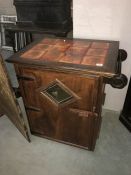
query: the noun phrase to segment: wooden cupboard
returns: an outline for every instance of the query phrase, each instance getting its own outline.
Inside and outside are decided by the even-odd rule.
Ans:
[[[31,133],[35,135],[72,145],[90,150],[94,150],[97,139],[99,135],[101,123],[101,111],[105,96],[104,89],[107,83],[116,88],[123,88],[127,83],[127,79],[125,75],[121,74],[121,61],[126,58],[126,52],[123,50],[119,50],[119,41],[105,41],[97,40],[77,39],[45,38],[28,46],[8,59],[8,61],[14,64],[19,84],[19,92],[23,98]]]

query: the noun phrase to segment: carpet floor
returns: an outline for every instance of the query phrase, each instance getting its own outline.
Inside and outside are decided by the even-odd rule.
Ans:
[[[32,143],[28,143],[24,138],[9,120],[6,116],[0,117],[0,175],[131,175],[131,135],[127,129],[122,125],[118,119],[118,113],[111,111],[104,110],[103,115],[103,119],[102,126],[99,139],[97,141],[96,148],[94,152],[92,152],[74,147],[52,141],[34,136],[31,136]]]

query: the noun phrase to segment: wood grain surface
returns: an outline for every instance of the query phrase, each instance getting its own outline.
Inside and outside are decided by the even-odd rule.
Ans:
[[[101,117],[100,115],[101,111],[101,103],[103,95],[102,86],[103,82],[99,80],[102,78],[97,76],[96,77],[92,76],[82,76],[71,73],[71,74],[64,73],[45,70],[39,70],[37,67],[33,68],[19,65],[15,65],[17,71],[17,75],[21,75],[23,77],[33,77],[31,82],[27,79],[19,79],[19,82],[27,113],[30,126],[31,133],[37,135],[54,140],[68,144],[72,144],[79,147],[82,147],[89,150],[94,150],[96,140],[100,129]],[[75,100],[63,103],[62,105],[58,103],[57,106],[54,100],[45,94],[41,93],[44,90],[48,88],[46,87],[51,87],[56,81],[62,87],[75,97]]]
[[[8,75],[5,67],[4,62],[1,56],[0,57],[0,113],[3,114],[7,115],[7,116],[18,129],[27,140],[29,140],[29,137],[27,128],[22,114],[14,93],[12,89]]]
[[[53,61],[70,63],[79,64],[91,65],[95,66],[100,65],[98,64],[104,65],[105,60],[107,55],[110,44],[111,43],[106,42],[102,43],[98,42],[94,42],[70,40],[50,39],[44,39],[39,43],[37,44],[28,51],[21,55],[22,58],[29,59],[36,59]],[[88,55],[88,60],[87,58]]]
[[[104,86],[105,88],[104,80],[112,77],[117,73],[117,61],[119,45],[119,42],[115,41],[106,41],[98,40],[80,39],[44,38],[37,42],[35,42],[25,48],[8,59],[8,61],[14,63],[19,81],[21,92],[24,102],[29,122],[31,133],[47,138],[55,140],[60,142],[77,146],[90,150],[94,150],[96,141],[99,135],[102,118],[101,117],[101,113],[104,94]],[[64,90],[72,96],[71,98],[66,94],[67,100],[59,96]],[[57,86],[53,89],[54,82],[57,82]],[[59,99],[64,102],[58,102],[57,99]],[[61,86],[62,90],[59,90]]]
[[[42,68],[44,66],[53,69],[51,68],[70,70],[72,71],[79,70],[79,72],[90,72],[95,74],[99,74],[109,78],[115,75],[116,73],[119,44],[119,42],[117,41],[111,41],[84,39],[78,39],[56,38],[45,38],[38,41],[34,42],[19,52],[10,57],[7,61],[10,62],[23,64],[27,64],[31,66],[36,65]]]

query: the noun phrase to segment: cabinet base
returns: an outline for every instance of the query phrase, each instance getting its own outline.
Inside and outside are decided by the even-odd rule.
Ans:
[[[74,144],[60,140],[54,139],[50,137],[45,136],[41,134],[31,131],[31,134],[36,136],[50,140],[54,141],[68,145],[78,147],[76,148],[80,148],[90,151],[94,151],[94,149],[82,146]]]

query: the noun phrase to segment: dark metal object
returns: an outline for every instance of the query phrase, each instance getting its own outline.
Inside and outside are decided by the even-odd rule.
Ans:
[[[19,88],[13,87],[13,88],[16,98],[18,98],[22,96]]]
[[[110,83],[113,88],[117,88],[120,89],[124,88],[127,84],[128,80],[126,76],[127,75],[121,74],[117,75],[116,75],[112,78],[111,79]]]
[[[72,28],[71,6],[72,0],[31,0],[14,0],[14,6],[15,4],[18,20],[18,21],[22,23],[26,23],[26,25],[39,27],[51,29],[59,29],[63,30],[67,29],[68,30]]]
[[[127,56],[127,52],[125,50],[121,49],[119,49],[117,63],[117,71],[116,75],[115,75],[110,79],[108,79],[108,84],[109,84],[114,88],[122,89],[123,88],[127,85],[128,80],[126,76],[127,75],[122,74],[121,71],[122,66],[122,62],[126,60]]]
[[[18,80],[23,80],[30,81],[34,81],[36,79],[34,77],[28,76],[17,75]]]
[[[125,101],[122,112],[121,113],[119,120],[125,125],[130,132],[131,132],[131,80],[130,80],[127,92]]]
[[[25,109],[27,110],[36,111],[34,112],[39,112],[42,111],[38,108],[31,106],[25,106]]]
[[[123,61],[125,61],[127,57],[127,52],[123,49],[119,49],[118,58],[118,60]]]

